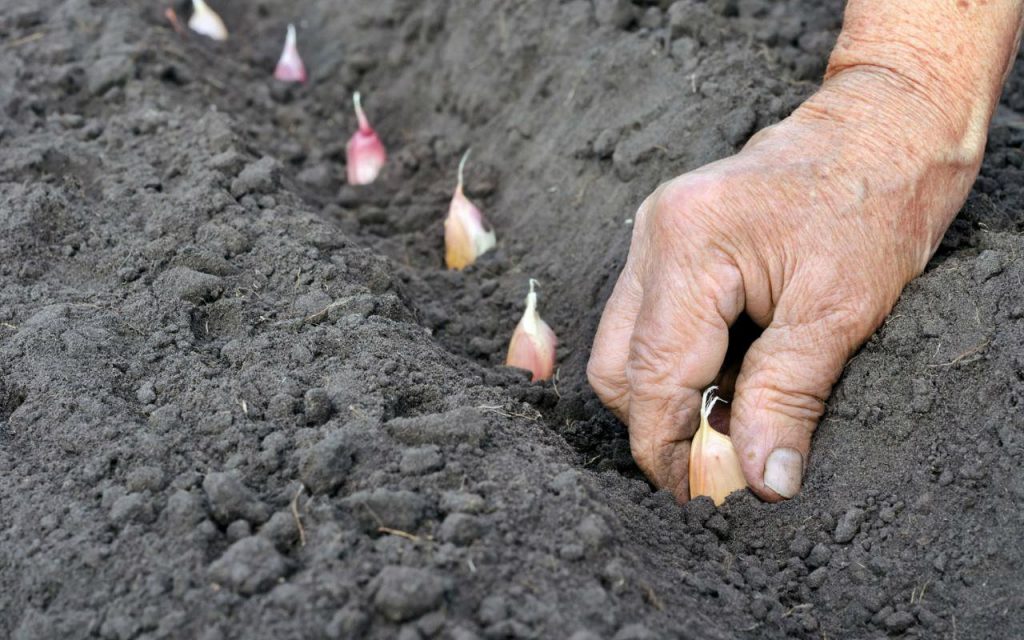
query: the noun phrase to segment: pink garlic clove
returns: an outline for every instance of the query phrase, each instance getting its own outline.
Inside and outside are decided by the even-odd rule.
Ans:
[[[284,48],[275,69],[274,78],[283,82],[305,83],[307,79],[306,69],[297,49],[295,26],[289,23]]]
[[[468,149],[459,163],[457,184],[444,225],[445,233],[445,262],[449,269],[460,270],[474,263],[478,257],[496,245],[496,235],[484,218],[482,212],[464,195],[463,184],[464,166],[469,155]]]
[[[377,134],[371,126],[361,106],[360,94],[357,92],[352,96],[359,124],[359,128],[349,140],[346,147],[347,161],[346,169],[348,182],[353,185],[365,185],[374,182],[378,176],[386,161],[386,151]]]
[[[554,374],[557,339],[553,331],[537,312],[537,295],[535,291],[536,281],[531,279],[529,293],[526,300],[526,309],[512,336],[506,361],[507,366],[529,370],[532,374],[532,381],[549,380]]]

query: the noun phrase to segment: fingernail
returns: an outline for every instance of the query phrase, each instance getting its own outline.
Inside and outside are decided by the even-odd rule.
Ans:
[[[790,448],[777,448],[770,453],[766,461],[764,471],[764,484],[784,498],[792,498],[800,492],[803,470],[803,457],[797,450]]]

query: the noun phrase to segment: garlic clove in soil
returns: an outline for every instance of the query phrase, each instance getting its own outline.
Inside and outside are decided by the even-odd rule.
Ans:
[[[303,83],[307,80],[306,69],[297,49],[296,38],[296,31],[293,24],[289,24],[284,48],[275,69],[274,78],[280,81]]]
[[[445,245],[445,261],[448,268],[454,270],[461,270],[474,263],[479,256],[496,246],[496,235],[484,218],[482,213],[464,194],[463,188],[464,182],[463,177],[464,167],[469,155],[468,149],[459,162],[457,184],[444,225]]]
[[[528,370],[532,372],[532,381],[548,380],[553,376],[555,365],[556,335],[550,327],[540,316],[537,310],[536,280],[529,279],[530,290],[526,300],[526,309],[514,332],[510,343],[506,361],[507,366]]]
[[[351,137],[346,146],[347,162],[347,178],[350,185],[366,185],[375,181],[386,161],[386,151],[376,132],[371,126],[362,108],[360,93],[356,91],[353,96],[353,100],[359,127],[356,133]]]
[[[700,496],[710,496],[715,504],[720,506],[731,493],[747,487],[746,480],[741,468],[739,457],[729,437],[711,428],[708,418],[716,402],[725,401],[714,394],[718,387],[712,386],[705,391],[701,400],[700,425],[691,443],[689,466],[690,499]]]
[[[192,0],[193,11],[188,23],[189,28],[197,33],[218,41],[225,41],[228,37],[228,32],[221,17],[203,0]]]

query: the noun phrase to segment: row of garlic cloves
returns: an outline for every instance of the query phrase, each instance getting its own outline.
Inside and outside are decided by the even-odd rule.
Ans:
[[[274,71],[274,78],[283,82],[305,83],[307,79],[305,66],[298,51],[296,31],[293,24],[289,24],[287,29],[284,47]],[[187,23],[189,28],[196,33],[220,42],[226,41],[229,36],[225,23],[218,13],[214,10],[203,0],[192,0],[192,13]],[[184,31],[173,8],[168,8],[164,13],[175,29],[180,33]]]
[[[461,270],[471,265],[482,255],[496,246],[496,235],[479,208],[464,194],[464,169],[470,153],[467,149],[459,162],[455,189],[444,224],[445,262],[448,269]],[[506,366],[529,370],[533,381],[548,380],[554,375],[557,339],[553,330],[541,317],[537,308],[536,280],[530,279],[525,311],[515,329],[508,348]],[[368,185],[376,180],[387,161],[387,152],[380,138],[371,125],[362,107],[360,92],[353,94],[353,103],[359,127],[346,144],[346,175],[348,183],[354,185]],[[289,23],[284,48],[274,71],[274,78],[283,82],[305,83],[308,73],[298,51],[295,26]],[[203,0],[193,0],[188,27],[194,32],[218,41],[226,41],[229,35],[224,20]],[[173,9],[166,9],[167,18],[179,33],[183,31]]]

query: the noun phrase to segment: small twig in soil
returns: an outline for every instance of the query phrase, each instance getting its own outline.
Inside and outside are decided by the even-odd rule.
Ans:
[[[643,597],[646,601],[660,611],[664,611],[664,606],[657,594],[651,586],[647,584],[641,584],[644,591]]]
[[[354,405],[349,405],[348,410],[354,415],[358,418],[362,418],[364,419],[370,417],[367,413],[360,408]]]
[[[567,107],[570,106],[573,101],[576,94],[578,88],[580,84],[583,79],[583,75],[581,73],[576,79],[569,91],[566,99],[563,106]]]
[[[562,396],[559,390],[558,385],[559,380],[560,376],[560,368],[557,368],[552,379],[552,386],[555,393],[560,400]]]
[[[979,353],[988,347],[991,342],[991,339],[985,339],[983,342],[959,354],[950,361],[945,363],[932,364],[928,367],[947,367],[955,365],[970,357]]]
[[[498,405],[493,406],[489,405],[481,405],[476,407],[477,409],[490,412],[510,418],[521,418],[536,422],[543,416],[538,411],[532,416],[526,414],[507,411],[502,406]]]
[[[472,559],[473,558],[467,558],[467,564],[469,569],[471,573],[476,573],[477,569]]]
[[[299,488],[291,502],[291,511],[299,532],[300,541],[300,545],[304,547],[306,544],[306,536],[304,527],[301,520],[298,508],[298,501],[305,488],[304,484],[300,483]]]
[[[917,592],[916,586],[912,591],[910,602],[912,604],[916,603],[920,604],[923,600],[926,591],[932,579],[929,577],[920,588],[920,592]]]
[[[18,327],[15,325],[10,323],[4,322],[0,324],[0,326],[2,326],[9,329],[17,331]]]
[[[579,207],[582,203],[589,187],[597,178],[597,176],[593,176],[586,180],[583,184],[578,193],[574,201],[574,207]]]
[[[45,32],[40,31],[28,35],[8,43],[10,48],[14,48],[39,40],[45,36]]]
[[[414,542],[421,542],[423,539],[416,535],[405,531],[382,526],[381,526],[376,530],[381,533],[398,536]]]
[[[813,605],[809,603],[805,603],[792,607],[783,614],[783,617],[788,617],[794,613],[801,610],[808,609],[813,607]]]

